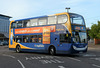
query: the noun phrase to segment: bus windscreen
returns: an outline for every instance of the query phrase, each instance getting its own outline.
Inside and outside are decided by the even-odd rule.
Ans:
[[[83,17],[81,15],[75,14],[70,13],[70,19],[72,24],[74,24],[85,25]]]

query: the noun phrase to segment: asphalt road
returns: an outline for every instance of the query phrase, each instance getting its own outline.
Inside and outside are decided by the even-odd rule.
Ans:
[[[35,53],[17,53],[14,51],[9,51],[8,47],[6,46],[0,46],[0,68],[100,68],[100,50],[92,49],[90,48],[87,53],[82,54],[84,53],[82,53],[74,55],[60,55],[52,56],[47,54]]]

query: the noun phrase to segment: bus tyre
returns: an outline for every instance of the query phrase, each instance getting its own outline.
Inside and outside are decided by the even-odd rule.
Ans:
[[[16,52],[19,53],[21,52],[21,50],[20,46],[17,46],[16,48]]]
[[[56,54],[55,49],[53,46],[51,48],[50,46],[49,52],[51,55],[55,55]]]

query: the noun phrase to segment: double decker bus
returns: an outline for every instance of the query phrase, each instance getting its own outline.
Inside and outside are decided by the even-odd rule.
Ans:
[[[13,21],[10,22],[9,35],[9,48],[10,50],[14,50],[19,53],[20,52],[24,51],[33,52],[39,52],[50,53],[51,55],[58,54],[70,54],[82,52],[87,52],[87,47],[88,49],[87,42],[87,38],[86,27],[83,16],[79,15],[80,14],[71,13],[63,12],[65,13],[61,13],[45,16],[33,17],[31,18],[21,19]]]

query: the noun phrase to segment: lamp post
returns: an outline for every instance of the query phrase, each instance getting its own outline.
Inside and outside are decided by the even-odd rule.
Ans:
[[[64,8],[66,9],[69,14],[69,11],[70,7],[68,7]]]

